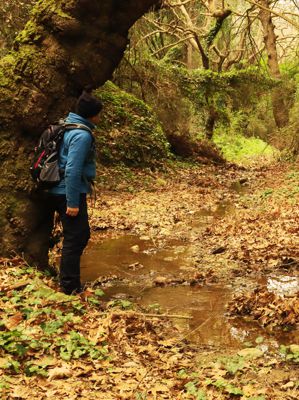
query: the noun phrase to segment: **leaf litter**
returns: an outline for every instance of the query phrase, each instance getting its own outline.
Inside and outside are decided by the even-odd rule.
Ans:
[[[58,399],[200,399],[230,399],[235,398],[257,400],[297,399],[299,391],[298,370],[299,353],[297,344],[283,345],[279,349],[266,346],[257,338],[256,343],[241,350],[193,344],[177,332],[170,319],[147,317],[135,306],[131,309],[124,309],[121,302],[104,302],[97,286],[91,286],[83,296],[66,296],[58,292],[55,280],[41,274],[28,266],[19,257],[1,260],[1,282],[0,295],[1,315],[0,338],[0,383],[1,399],[46,399],[54,396]],[[296,273],[298,255],[296,223],[298,218],[291,181],[287,181],[287,190],[282,188],[287,171],[280,167],[269,170],[244,171],[233,168],[226,170],[211,165],[175,172],[176,179],[163,177],[163,186],[159,183],[152,191],[140,190],[135,193],[103,192],[92,217],[93,228],[100,233],[97,239],[125,230],[149,237],[159,245],[174,237],[190,242],[194,247],[194,269],[184,271],[192,284],[210,284],[230,281],[237,277],[255,277],[276,270],[290,274]],[[296,296],[283,298],[262,288],[254,289],[244,294],[238,294],[230,308],[233,314],[249,315],[266,327],[275,328],[296,327],[298,320]],[[254,186],[242,198],[230,189],[232,182],[240,179],[246,173]],[[225,200],[234,204],[232,213],[217,215],[217,206]],[[197,229],[196,213],[204,208],[208,210],[207,222]],[[271,189],[264,191],[265,183]]]

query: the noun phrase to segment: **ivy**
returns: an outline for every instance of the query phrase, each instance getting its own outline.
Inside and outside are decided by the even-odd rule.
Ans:
[[[60,356],[63,360],[68,361],[72,359],[77,359],[87,354],[91,359],[101,359],[105,358],[108,352],[106,347],[104,346],[100,348],[95,347],[93,343],[92,343],[82,335],[75,331],[71,331],[67,337],[62,339],[58,339],[57,345],[60,351]]]
[[[169,145],[161,125],[153,111],[146,103],[134,96],[123,91],[111,82],[107,82],[97,93],[104,105],[101,121],[97,128],[99,132],[97,136],[98,152],[100,160],[105,164],[123,164],[131,166],[146,167],[160,164],[162,160],[169,157]]]

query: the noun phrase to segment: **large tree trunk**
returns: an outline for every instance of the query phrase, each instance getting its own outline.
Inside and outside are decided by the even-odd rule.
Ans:
[[[35,207],[32,195],[32,188],[28,174],[28,156],[38,134],[44,126],[64,115],[72,106],[77,95],[84,85],[91,84],[98,87],[108,79],[119,62],[127,45],[128,30],[150,7],[159,4],[159,0],[97,0],[39,0],[34,8],[30,20],[23,31],[19,34],[13,52],[0,60],[0,158],[2,167],[0,201],[0,235],[2,255],[8,254],[12,251],[21,252],[26,251],[26,243],[39,222],[38,211]]]
[[[272,16],[270,10],[270,0],[259,0],[259,3],[264,7],[260,9],[259,14],[259,18],[261,22],[263,28],[264,38],[265,47],[267,52],[268,58],[268,67],[271,74],[273,78],[280,79],[281,75],[279,68],[278,56],[277,51],[276,40],[275,27],[272,20]],[[272,97],[273,111],[274,118],[277,126],[279,128],[286,126],[289,120],[288,96],[283,87],[279,87],[274,89]]]

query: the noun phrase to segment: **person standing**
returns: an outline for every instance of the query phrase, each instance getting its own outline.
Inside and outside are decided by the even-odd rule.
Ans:
[[[37,260],[39,269],[46,270],[52,269],[48,264],[48,252],[51,233],[53,229],[55,210],[59,215],[63,230],[63,242],[59,278],[61,290],[67,295],[82,292],[80,274],[80,259],[90,237],[90,231],[87,207],[87,194],[91,192],[91,186],[96,174],[95,153],[95,143],[92,131],[99,120],[99,115],[102,109],[102,103],[88,90],[84,90],[76,104],[75,112],[70,112],[65,122],[72,124],[78,124],[82,126],[65,132],[59,151],[59,167],[62,172],[62,177],[59,183],[47,191],[43,197],[40,210],[42,217],[28,248]]]

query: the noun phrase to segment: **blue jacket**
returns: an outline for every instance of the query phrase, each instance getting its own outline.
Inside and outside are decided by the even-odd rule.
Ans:
[[[96,174],[95,153],[92,135],[88,131],[80,129],[74,129],[65,132],[60,148],[59,159],[59,168],[65,171],[62,179],[59,184],[49,190],[49,193],[56,195],[66,194],[67,206],[73,208],[79,207],[80,195],[82,193],[88,193],[92,190],[89,181],[94,179]],[[74,113],[69,113],[66,122],[72,123],[76,123],[85,125],[91,129],[95,126],[89,121],[82,117]]]

